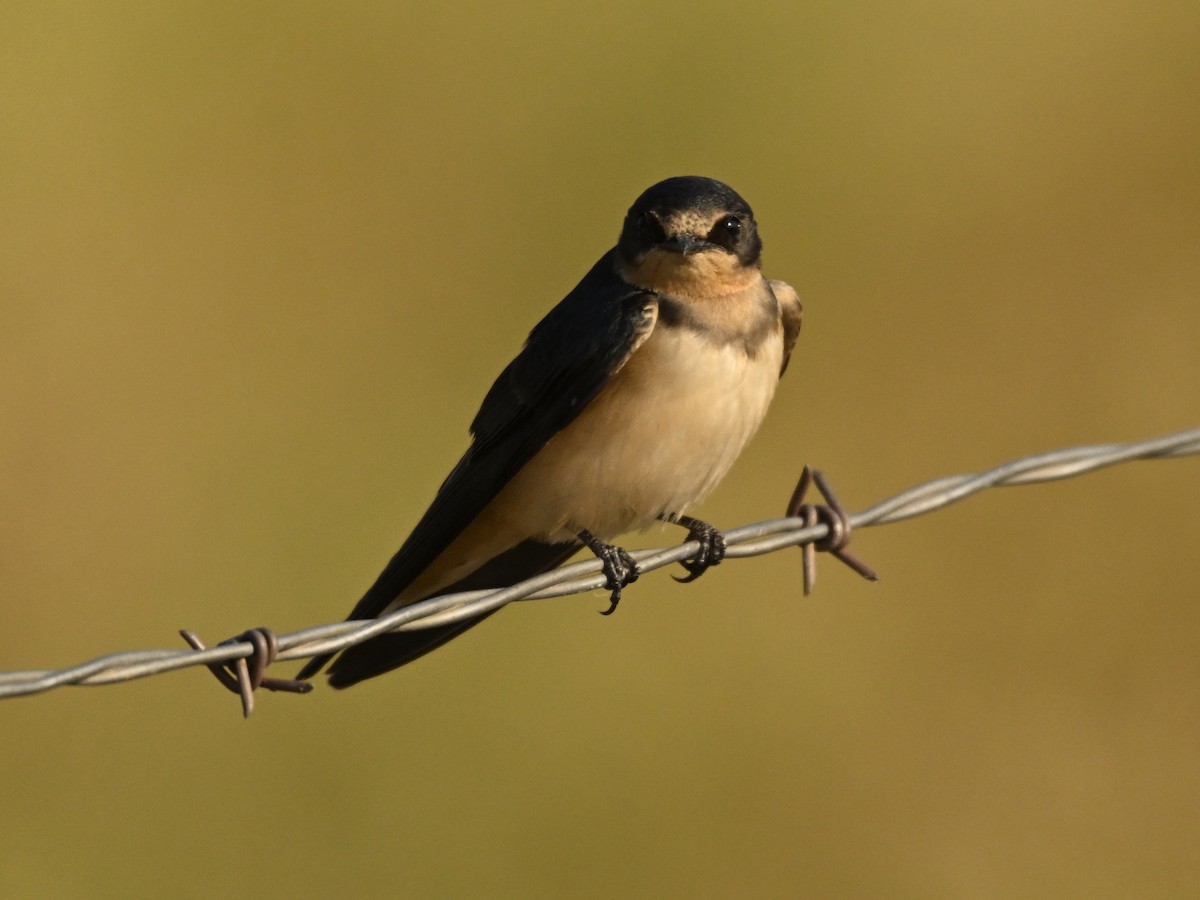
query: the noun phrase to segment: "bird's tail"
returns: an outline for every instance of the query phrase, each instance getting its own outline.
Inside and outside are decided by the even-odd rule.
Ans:
[[[464,621],[426,629],[382,634],[342,651],[330,669],[329,684],[336,688],[344,688],[400,667],[434,650],[493,614],[489,612]],[[558,566],[581,548],[577,543],[549,543],[527,540],[494,558],[470,575],[438,592],[442,594],[487,588],[502,588],[546,572]],[[297,677],[305,680],[317,674],[336,654],[329,654],[311,659],[301,670]]]

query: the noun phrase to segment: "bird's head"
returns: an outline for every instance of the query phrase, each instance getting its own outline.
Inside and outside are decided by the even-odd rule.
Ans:
[[[751,207],[730,187],[712,179],[696,176],[682,176],[664,180],[646,190],[628,211],[617,247],[618,263],[624,279],[650,291],[699,297],[722,296],[745,288],[759,277],[761,242]]]

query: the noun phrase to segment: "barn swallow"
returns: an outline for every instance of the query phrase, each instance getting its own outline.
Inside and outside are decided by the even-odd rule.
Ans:
[[[761,241],[751,207],[729,186],[706,177],[670,177],[646,190],[628,210],[618,242],[532,330],[522,350],[493,383],[471,425],[472,442],[406,541],[349,615],[350,620],[368,619],[443,593],[509,586],[558,566],[585,546],[602,559],[613,608],[639,571],[630,554],[607,542],[660,521],[681,524],[702,549],[683,564],[691,581],[724,555],[724,540],[715,528],[685,513],[715,487],[760,426],[801,328],[801,306],[794,289],[761,274]],[[329,671],[330,684],[340,689],[399,667],[436,648],[483,620],[489,613],[467,621],[415,631],[386,633],[342,651]],[[301,680],[316,675],[335,654],[312,659],[299,674]]]

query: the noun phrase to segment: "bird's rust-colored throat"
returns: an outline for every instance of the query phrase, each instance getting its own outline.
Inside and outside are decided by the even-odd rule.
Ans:
[[[759,267],[743,265],[736,256],[718,249],[713,249],[687,255],[656,248],[648,252],[636,264],[623,263],[619,270],[621,277],[629,283],[653,292],[688,299],[702,300],[729,296],[747,290],[762,277]]]

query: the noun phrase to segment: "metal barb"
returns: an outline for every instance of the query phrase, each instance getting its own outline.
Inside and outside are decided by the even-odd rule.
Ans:
[[[312,691],[312,683],[297,680],[265,677],[265,672],[278,653],[278,641],[273,631],[267,628],[251,628],[242,634],[221,642],[218,646],[231,646],[248,642],[252,649],[248,656],[240,657],[227,664],[217,663],[208,664],[207,668],[225,688],[240,696],[244,718],[248,718],[254,709],[254,692],[260,687],[270,690],[304,694]],[[181,629],[179,633],[194,650],[207,649],[201,639],[188,629]]]
[[[789,501],[786,512],[788,518],[800,518],[807,529],[824,523],[827,532],[823,537],[802,545],[803,594],[809,596],[816,584],[816,553],[820,551],[829,553],[867,580],[878,581],[878,575],[870,566],[848,553],[845,549],[849,542],[852,530],[849,515],[841,505],[828,482],[819,470],[815,470],[806,464]],[[825,504],[813,504],[804,502],[805,495],[814,482]]]

